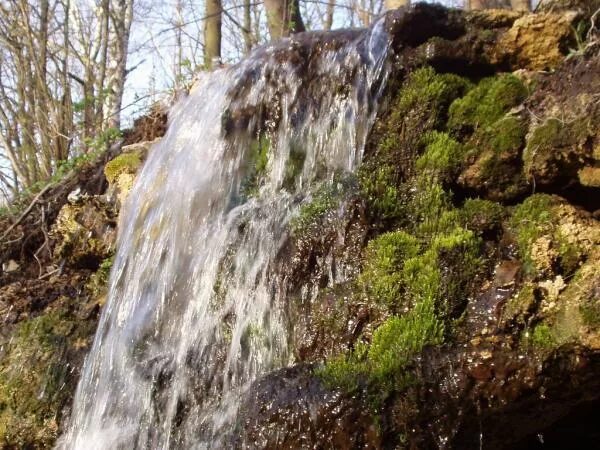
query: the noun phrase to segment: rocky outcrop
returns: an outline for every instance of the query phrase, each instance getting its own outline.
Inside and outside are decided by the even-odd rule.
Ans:
[[[0,249],[4,270],[0,274],[0,448],[51,448],[66,422],[85,356],[94,338],[100,310],[105,301],[109,274],[115,247],[119,209],[150,145],[146,142],[115,146],[95,160],[85,162],[32,198],[25,199],[12,210],[0,217],[4,236],[0,241]],[[129,142],[135,142],[136,137],[154,137],[165,131],[162,121],[158,130],[149,127],[158,120],[147,118],[138,120],[139,127],[125,133]]]
[[[600,226],[599,135],[600,51],[593,29],[582,39],[572,31],[591,26],[589,3],[570,2],[571,12],[555,7],[530,15],[501,11],[457,12],[426,4],[388,14],[385,27],[393,34],[391,76],[375,126],[368,140],[362,168],[354,178],[341,180],[333,191],[319,192],[294,220],[277,268],[289,281],[288,306],[295,365],[266,375],[248,388],[230,445],[254,448],[534,448],[541,439],[549,445],[594,445],[595,412],[600,401],[598,374],[600,363]],[[157,110],[126,135],[130,146],[114,150],[41,195],[24,219],[0,218],[7,234],[2,239],[0,384],[0,434],[4,448],[48,448],[63,426],[86,350],[90,344],[105,296],[120,209],[150,144],[165,128],[165,113]],[[280,45],[274,49],[279,58],[306,59],[355,35],[351,32],[300,35],[291,47]],[[237,126],[277,117],[272,105],[262,104],[251,110],[241,108],[223,115],[224,133],[233,133]],[[343,272],[344,283],[332,284],[332,270]],[[309,284],[314,295],[304,296],[300,286]]]
[[[595,445],[594,419],[598,403],[600,268],[598,259],[600,194],[595,183],[599,121],[597,116],[600,50],[592,39],[566,59],[573,38],[571,25],[591,15],[581,10],[565,13],[556,8],[543,14],[521,16],[508,12],[478,12],[463,18],[446,15],[445,29],[461,33],[417,41],[395,41],[400,62],[368,145],[362,170],[346,191],[308,205],[296,225],[286,259],[301,265],[289,271],[305,280],[317,272],[318,294],[303,300],[292,297],[297,367],[269,374],[251,387],[242,410],[236,438],[253,448],[305,448],[334,446],[341,448],[534,448],[542,442],[554,448],[569,445]],[[320,262],[331,261],[351,269],[348,281],[330,287]],[[339,244],[361,250],[362,260],[346,259]],[[562,32],[540,26],[544,23],[561,24]],[[327,239],[329,228],[337,229],[337,239]],[[400,19],[410,23],[410,14]]]

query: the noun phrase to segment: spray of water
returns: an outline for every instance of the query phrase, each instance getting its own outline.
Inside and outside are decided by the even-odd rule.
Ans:
[[[151,151],[121,216],[118,250],[111,276],[109,296],[76,393],[70,425],[57,446],[62,449],[117,449],[224,448],[223,438],[234,426],[240,395],[263,373],[292,363],[285,318],[286,282],[273,268],[289,233],[289,222],[322,183],[333,183],[336,174],[354,171],[360,163],[366,136],[374,120],[377,100],[386,80],[388,40],[381,20],[368,30],[335,34],[309,34],[282,41],[274,46],[261,48],[240,64],[201,76],[192,93],[171,110],[169,132]]]

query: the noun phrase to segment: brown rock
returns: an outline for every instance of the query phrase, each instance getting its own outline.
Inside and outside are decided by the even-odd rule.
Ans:
[[[579,15],[577,12],[569,11],[562,13],[528,14],[516,20],[513,25],[502,37],[499,41],[496,48],[496,60],[508,60],[514,66],[531,70],[546,70],[556,68],[564,59],[564,53],[565,43],[573,39],[573,23]]]

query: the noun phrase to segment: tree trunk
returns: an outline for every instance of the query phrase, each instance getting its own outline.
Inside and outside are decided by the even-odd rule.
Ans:
[[[485,1],[483,0],[464,0],[468,2],[468,10],[479,10],[484,9],[486,8]]]
[[[305,31],[305,29],[300,12],[299,4],[299,0],[264,0],[265,8],[267,12],[267,21],[272,41],[294,33]]]
[[[531,1],[529,0],[511,0],[511,5],[513,10],[518,11],[531,11]]]
[[[109,115],[108,123],[109,127],[119,129],[122,103],[127,72],[126,68],[128,52],[130,31],[133,18],[133,0],[113,0],[112,17],[114,28],[114,40],[111,55],[113,60],[114,68],[111,74],[110,84],[109,105],[108,111]]]
[[[243,30],[242,30],[244,42],[244,49],[246,54],[250,52],[253,46],[252,30],[251,7],[250,0],[244,0],[243,7],[244,22],[243,23]]]
[[[410,6],[410,0],[385,0],[385,9],[388,10],[396,9],[400,7],[406,6]]]
[[[329,0],[327,5],[325,21],[324,22],[324,30],[328,31],[331,30],[333,24],[333,20],[336,2],[336,0]]]
[[[222,5],[221,0],[206,0],[206,16],[204,34],[205,45],[204,52],[204,59],[206,68],[211,69],[214,61],[220,60],[221,54],[221,39],[222,35],[221,31],[222,11]]]

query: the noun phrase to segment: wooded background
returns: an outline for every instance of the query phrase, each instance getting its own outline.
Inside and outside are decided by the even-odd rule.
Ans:
[[[166,96],[172,98],[187,88],[196,72],[236,62],[255,47],[289,34],[306,30],[329,30],[335,28],[367,26],[386,9],[408,5],[410,0],[171,0],[167,2],[152,0],[0,0],[0,204],[7,204],[20,195],[34,193],[81,160],[106,150],[119,136],[123,122]],[[448,0],[438,2],[448,6],[475,9],[497,7],[527,10],[532,7],[529,0]]]

